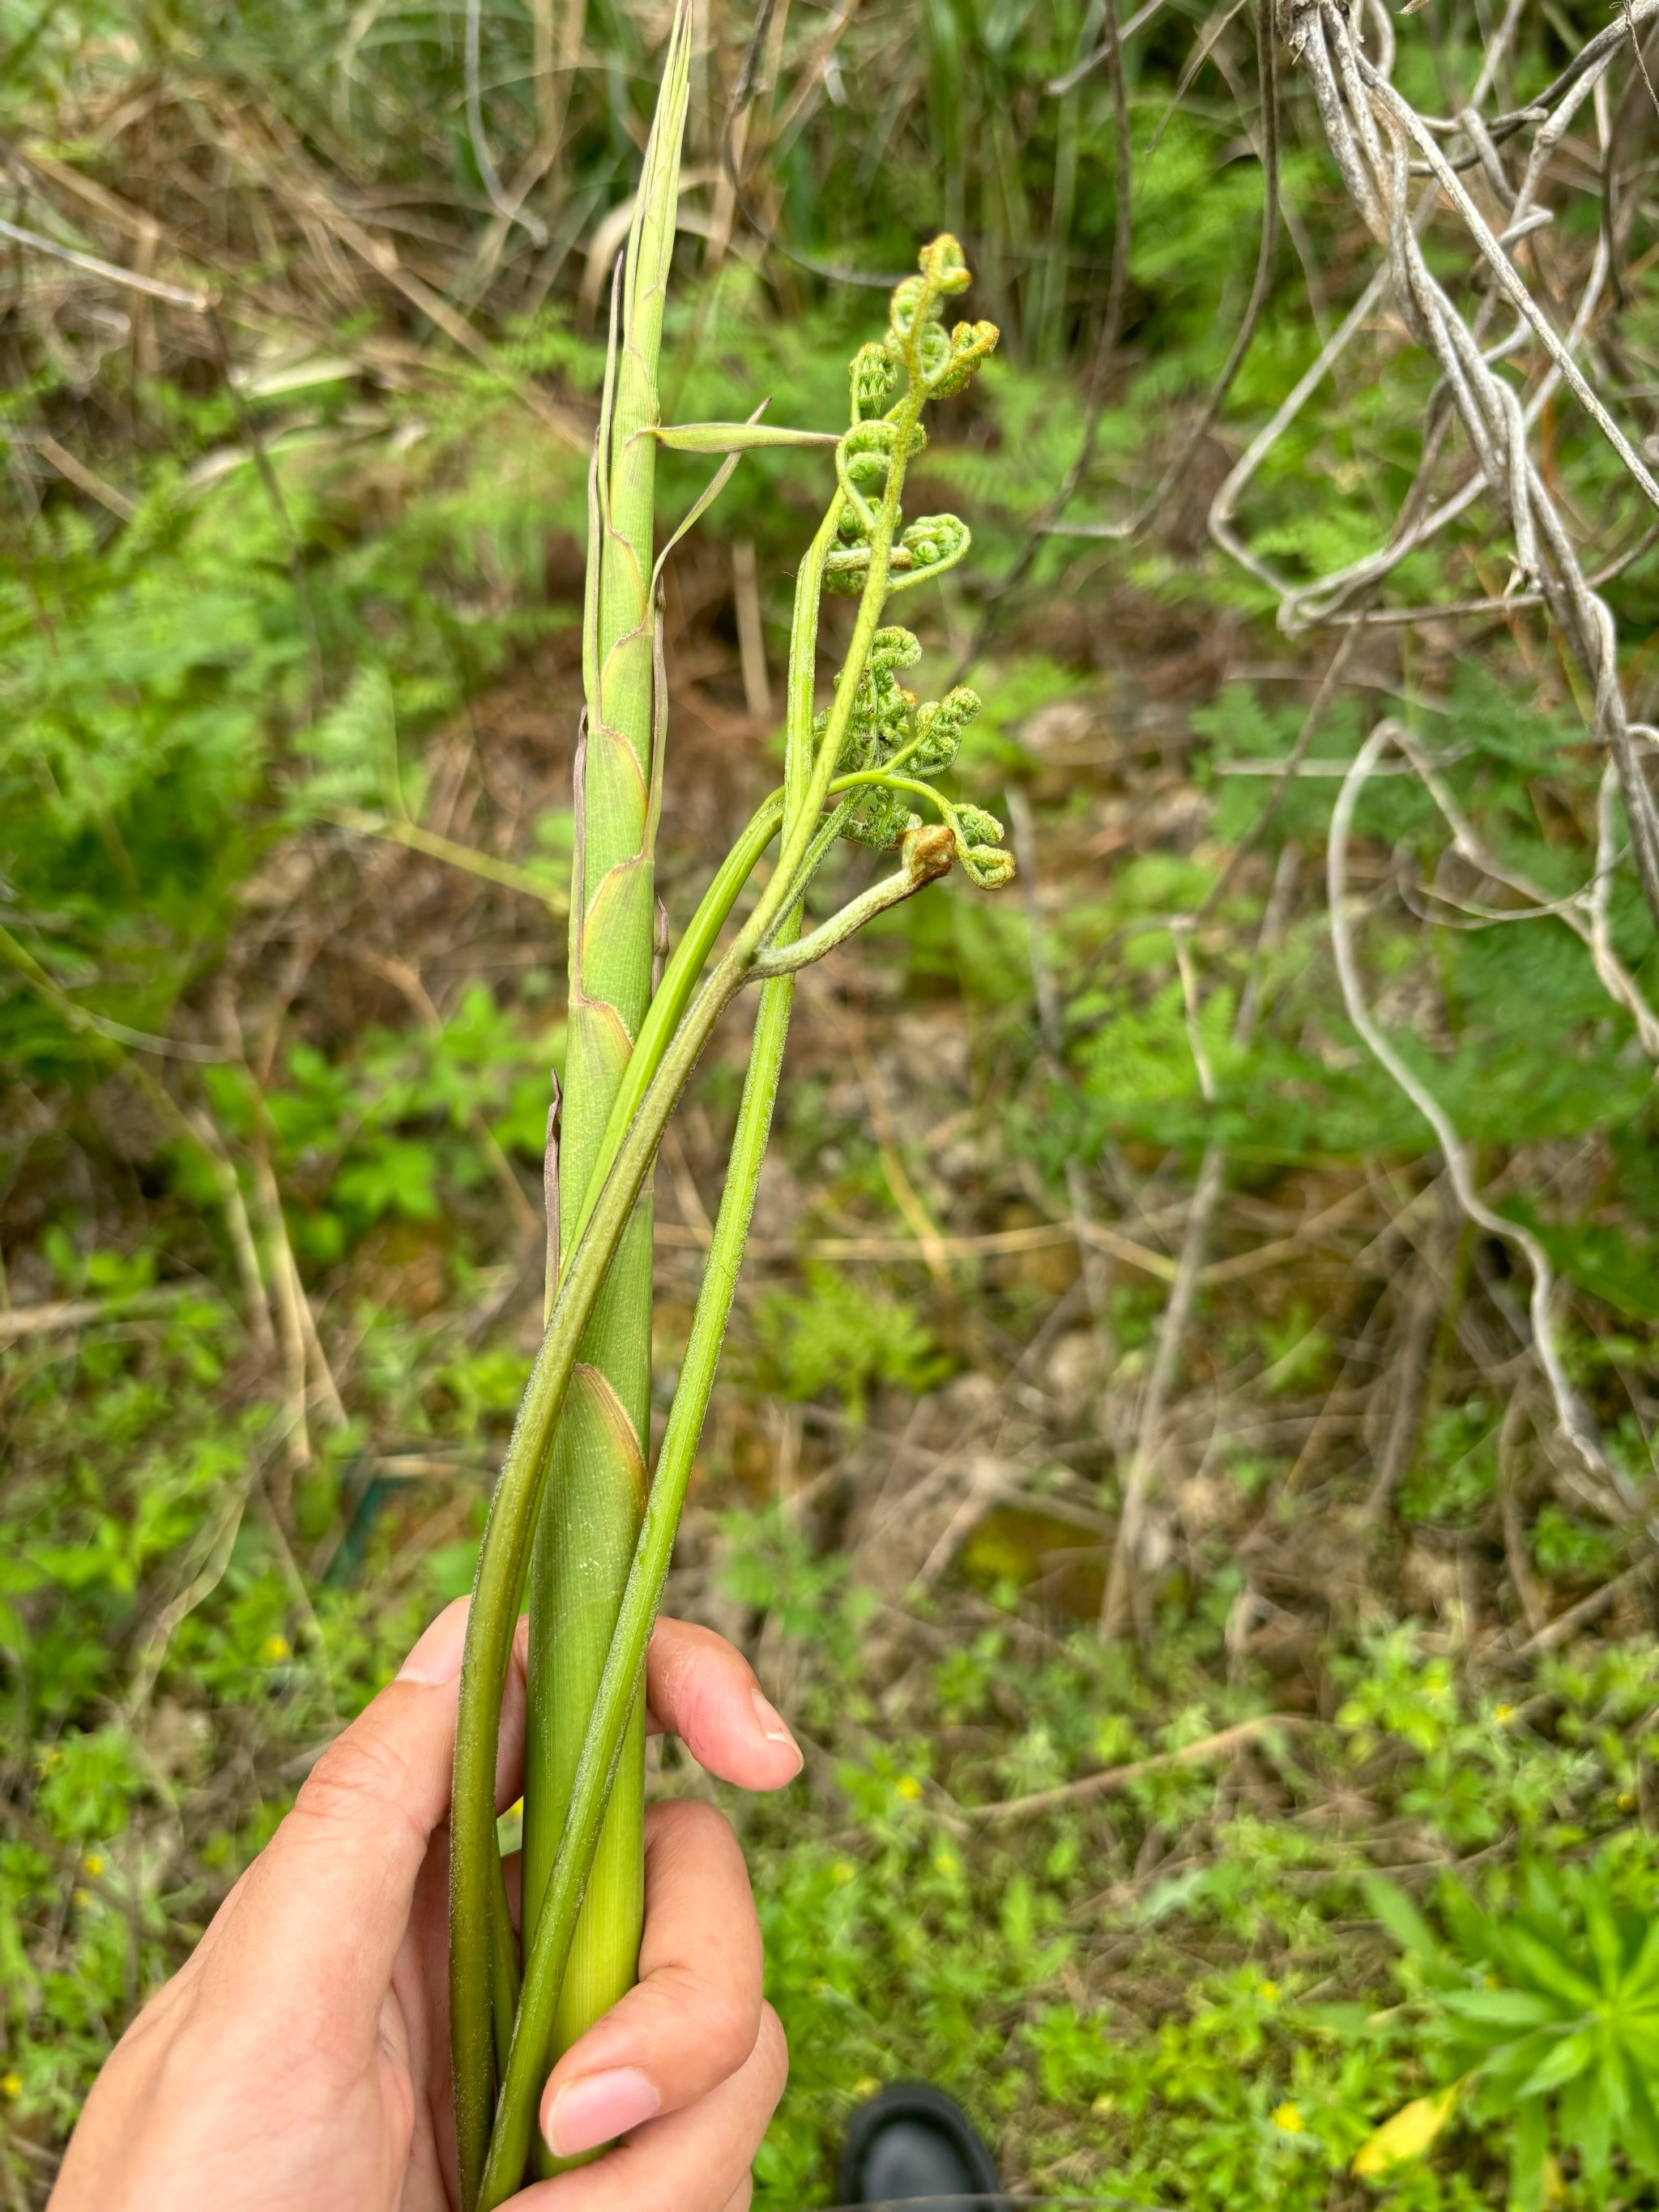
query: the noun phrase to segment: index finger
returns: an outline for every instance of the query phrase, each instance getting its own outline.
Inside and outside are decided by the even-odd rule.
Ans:
[[[229,1973],[226,1988],[280,1991],[291,2016],[315,2006],[359,2030],[371,2029],[408,1921],[418,1877],[433,1837],[447,1813],[467,1603],[459,1600],[430,1624],[394,1678],[321,1754],[274,1835],[233,1890],[197,1954]]]
[[[653,1729],[678,1735],[701,1765],[714,1776],[753,1790],[782,1788],[801,1771],[802,1754],[791,1731],[764,1695],[747,1661],[724,1638],[700,1626],[664,1618],[656,1623],[647,1656],[647,1705]]]

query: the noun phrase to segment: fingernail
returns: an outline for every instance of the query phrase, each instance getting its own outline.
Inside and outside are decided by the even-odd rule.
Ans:
[[[550,2150],[557,2157],[571,2157],[608,2142],[658,2114],[662,2101],[655,2085],[640,2070],[629,2068],[606,2071],[571,2081],[558,2091],[545,2118],[544,2130]]]
[[[422,1633],[398,1672],[397,1680],[438,1687],[453,1681],[460,1673],[466,1629],[467,1608],[464,1603],[450,1606],[433,1621]]]
[[[763,1735],[768,1741],[787,1746],[796,1754],[797,1770],[803,1760],[799,1746],[790,1729],[757,1686],[751,1690],[751,1700]]]

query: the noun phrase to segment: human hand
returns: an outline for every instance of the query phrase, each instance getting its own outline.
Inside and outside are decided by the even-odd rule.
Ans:
[[[452,2212],[456,2162],[447,2045],[447,1809],[466,1600],[431,1623],[395,1679],[323,1754],[270,1844],[233,1887],[189,1961],[134,2020],[94,2086],[51,2197],[47,2212]],[[646,1914],[638,1984],[558,2062],[542,2100],[542,2129],[562,2156],[623,2137],[605,2158],[529,2187],[512,2200],[513,2212],[745,2212],[750,2160],[782,2089],[787,2064],[781,2027],[762,1998],[760,1936],[741,1852],[726,1820],[706,1803],[678,1801],[647,1810]],[[738,1653],[710,1631],[663,1620],[649,1647],[647,1697],[653,1729],[672,1729],[711,1773],[750,1789],[781,1788],[799,1771],[800,1753]],[[503,1705],[498,1805],[519,1796],[523,1759],[525,1624],[521,1621]]]

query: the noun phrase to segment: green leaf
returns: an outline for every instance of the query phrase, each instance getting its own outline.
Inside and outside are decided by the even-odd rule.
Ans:
[[[672,450],[706,455],[732,453],[769,447],[834,447],[838,441],[837,434],[805,430],[761,422],[710,422],[676,426],[657,426],[653,434],[660,444]]]
[[[1548,2113],[1540,2104],[1524,2107],[1515,2118],[1509,2203],[1510,2212],[1540,2212],[1545,2202],[1548,2134]]]
[[[1610,1995],[1617,1989],[1622,1978],[1622,1947],[1614,1920],[1601,1885],[1586,1885],[1583,1900],[1585,1923],[1591,1954],[1599,1971],[1602,1993]]]
[[[1555,1951],[1527,1929],[1516,1925],[1502,1930],[1497,1940],[1499,1956],[1517,1965],[1522,1976],[1565,1999],[1575,2010],[1587,2009],[1596,2002],[1600,1993],[1589,1980],[1574,1972]]]
[[[1531,2074],[1514,2093],[1518,2102],[1538,2097],[1574,2079],[1591,2063],[1596,2050],[1594,2036],[1587,2030],[1580,2030],[1559,2040]]]
[[[1434,1957],[1440,1953],[1440,1944],[1431,1928],[1404,1892],[1380,1875],[1368,1875],[1362,1878],[1362,1887],[1373,1914],[1404,1951],[1417,1954]]]
[[[1644,1996],[1659,1988],[1659,1916],[1646,1921],[1644,1936],[1638,1953],[1623,1978],[1622,1989],[1627,1999]]]
[[[1583,2176],[1593,2192],[1599,2195],[1604,2189],[1609,2174],[1614,2118],[1607,2092],[1612,2085],[1599,2069],[1587,2069],[1563,2090],[1559,2110],[1561,2141],[1578,2149]]]
[[[1480,2063],[1479,2072],[1484,2082],[1504,2087],[1505,2095],[1513,2100],[1513,2084],[1528,2074],[1547,2049],[1553,2047],[1553,2039],[1540,2029],[1514,2041],[1500,2042],[1490,2049]]]
[[[1656,2111],[1651,2074],[1635,2061],[1627,2051],[1624,2057],[1624,2085],[1628,2094],[1630,2109],[1625,2132],[1624,2147],[1650,2176],[1659,2174],[1659,2111]]]
[[[1486,2024],[1529,2028],[1545,2026],[1560,2017],[1560,2007],[1547,1997],[1535,1993],[1503,1989],[1447,1991],[1442,2000],[1447,2009],[1464,2018]]]

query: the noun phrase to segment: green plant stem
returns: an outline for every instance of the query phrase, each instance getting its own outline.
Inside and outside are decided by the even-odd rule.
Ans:
[[[598,1192],[559,1288],[491,1504],[480,1555],[460,1689],[452,1841],[452,2017],[465,2212],[479,2205],[494,2077],[489,1976],[477,1970],[489,1956],[489,1914],[495,1857],[494,1786],[501,1692],[548,1445],[568,1393],[581,1342],[672,1111],[718,1020],[771,943],[793,927],[806,868],[817,851],[823,813],[884,603],[905,466],[926,392],[914,343],[906,393],[887,418],[894,426],[881,501],[870,531],[868,567],[836,697],[808,771],[798,709],[810,700],[817,601],[844,495],[834,498],[799,576],[793,639],[786,811],[780,860],[739,933],[676,1028],[611,1160],[596,1159],[587,1182]],[[535,1929],[509,2069],[488,2156],[489,2208],[501,2203],[522,2182],[546,2051],[536,2032],[558,2006],[568,1949],[565,1929],[576,1926],[630,1714],[638,1708],[640,1673],[625,1649],[606,1656],[599,1680],[611,1683],[601,1729],[592,1707],[562,1825],[562,1838],[539,1913],[526,1911]],[[745,1223],[753,1194],[728,1179]]]
[[[451,2020],[456,2115],[465,2206],[477,2206],[489,2134],[495,2074],[492,1975],[477,1971],[493,1954],[492,1894],[500,1873],[495,1837],[495,1784],[501,1698],[551,1437],[567,1399],[581,1343],[671,1113],[721,1014],[749,978],[765,918],[757,908],[672,1036],[604,1181],[586,1226],[573,1244],[492,1498],[480,1553],[462,1669],[452,1814],[451,1869]],[[539,2060],[526,2045],[520,2068],[533,2106]],[[605,1774],[620,1754],[620,1739],[607,1747]],[[526,1985],[520,2009],[532,2002]]]
[[[551,1437],[567,1397],[581,1342],[672,1110],[721,1012],[744,981],[748,963],[726,957],[677,1033],[611,1167],[586,1231],[577,1241],[560,1285],[492,1497],[477,1571],[462,1668],[452,1810],[451,1869],[451,2019],[457,2127],[465,2205],[475,2206],[489,2133],[494,2083],[493,1975],[478,1968],[493,1957],[492,1896],[499,1874],[494,1796],[501,1699]]]
[[[799,811],[791,817],[777,867],[751,922],[759,950],[788,906],[785,894],[793,875],[806,856],[850,727],[859,684],[866,665],[887,594],[890,562],[910,440],[920,416],[924,394],[918,374],[891,416],[897,427],[882,501],[871,537],[869,566],[842,674]],[[832,503],[808,558],[825,559],[840,517],[839,501]]]
[[[793,738],[787,768],[785,805],[789,806],[789,824],[777,865],[750,921],[758,951],[795,901],[783,895],[805,871],[850,721],[858,684],[880,618],[908,445],[896,441],[886,491],[872,540],[869,569],[836,696],[817,754]],[[805,683],[805,726],[810,731],[812,675],[819,596],[826,559],[836,539],[845,495],[836,493],[799,572],[791,642],[789,712],[792,732],[799,717]],[[769,801],[757,815],[715,880],[656,996],[672,989],[683,1004],[738,890],[757,860],[763,842],[736,881],[727,874],[775,801]],[[619,1090],[584,1205],[577,1218],[577,1236],[590,1218],[608,1160],[615,1158],[627,1125],[654,1072],[652,1053],[659,1054],[670,1025],[669,1003],[658,1023],[654,1000],[635,1055]],[[906,401],[900,440],[906,441],[921,411],[920,387]],[[730,889],[718,914],[712,902]]]
[[[493,1883],[490,1915],[491,1965],[490,1988],[495,2062],[498,2079],[504,2076],[521,1985],[520,1958],[498,1851]]]
[[[949,804],[931,784],[896,772],[890,763],[880,769],[854,771],[834,780],[830,787],[831,796],[864,787],[878,787],[906,792],[927,800],[944,818],[951,812]]]
[[[660,1594],[738,1279],[772,1117],[794,986],[787,977],[763,985],[731,1158],[688,1345],[621,1607],[582,1745],[562,1834],[538,1918],[525,1923],[528,1972],[520,1999],[520,2037],[501,2069],[502,2088],[479,2203],[485,2212],[517,2188],[532,2151],[540,2085],[536,2059],[550,2027]],[[666,1054],[678,1042],[687,1001],[733,904],[781,821],[806,805],[817,629],[824,563],[841,514],[837,494],[798,572],[786,710],[785,789],[763,803],[703,897],[655,993],[606,1136],[618,1164]],[[600,1182],[575,1231],[569,1265],[574,1267],[608,1187]],[[712,980],[696,1011],[723,999]],[[792,912],[778,933],[787,939],[796,926]]]
[[[564,1832],[527,1954],[525,1986],[479,2200],[479,2212],[491,2212],[520,2188],[531,2151],[540,2083],[538,2056],[545,2043],[620,1753],[673,1550],[675,1536],[738,1282],[777,1092],[793,987],[787,977],[763,986],[728,1170],[682,1369],[617,1621],[583,1742]]]
[[[946,830],[934,830],[933,863],[924,874],[910,865],[877,882],[799,942],[785,943],[782,935],[756,958],[753,973],[768,981],[791,975],[823,957],[879,915],[913,896],[923,883],[947,873],[954,860],[954,844]]]
[[[674,1034],[620,1142],[556,1302],[555,1327],[568,1291],[589,1271],[588,1248],[626,1217],[617,1210],[659,1141],[669,1112],[715,1023],[772,941],[792,933],[805,870],[817,852],[823,809],[881,613],[909,441],[925,396],[918,374],[893,415],[898,428],[871,541],[869,567],[834,704],[809,771],[806,760],[819,589],[842,510],[837,494],[801,566],[793,629],[783,851],[749,919]],[[664,1486],[662,1511],[653,1510],[663,1474],[661,1461],[573,1781],[561,1843],[529,1942],[517,2025],[489,2151],[477,2212],[491,2212],[520,2185],[533,2141],[545,2034],[558,2004],[571,1943],[638,1690],[650,1622],[672,1550],[679,1506]],[[675,1446],[690,1458],[703,1417],[730,1298],[752,1208],[776,1086],[776,1072],[758,1078],[751,1053],[752,1155],[745,1149],[741,1177],[736,1153],[720,1205],[730,1242],[705,1273],[710,1321],[695,1371],[689,1356],[674,1404],[685,1409]],[[493,1736],[498,1723],[499,1679],[471,1686],[463,1674],[463,1726]],[[641,1565],[646,1528],[652,1530],[653,1561]],[[787,997],[773,1000],[780,1029],[787,1018]],[[491,1540],[487,1528],[475,1616]],[[767,993],[787,994],[787,977],[765,986]],[[506,1650],[499,1630],[489,1638],[490,1653]]]
[[[658,932],[653,866],[666,704],[653,551],[660,339],[677,222],[680,152],[689,94],[690,21],[684,3],[677,11],[618,289],[592,500],[591,589],[584,634],[587,719],[577,797],[579,839],[573,872],[568,1036],[558,1170],[562,1216],[576,1217],[603,1170],[605,1130],[649,1007]],[[530,1566],[522,1875],[524,1923],[533,1925],[558,1844],[581,1743],[645,1507],[651,1373],[652,1227],[648,1179],[642,1185],[589,1322],[551,1449]],[[539,2060],[544,2070],[633,1984],[643,1917],[644,1708],[637,1698],[563,1992]]]
[[[592,1215],[603,1180],[603,1166],[615,1157],[629,1124],[658,1067],[734,905],[782,820],[784,799],[781,791],[770,795],[757,811],[717,872],[668,963],[640,1030],[599,1146],[600,1175],[590,1184],[573,1226],[573,1239],[580,1236]]]

